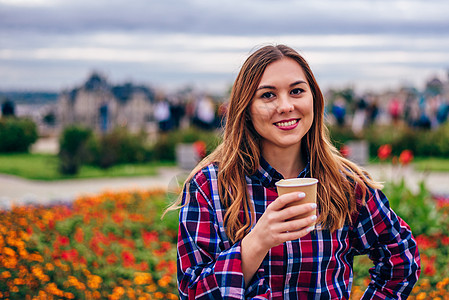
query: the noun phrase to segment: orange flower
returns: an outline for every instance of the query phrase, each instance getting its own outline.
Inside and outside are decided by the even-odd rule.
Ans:
[[[75,232],[74,237],[74,238],[77,243],[82,243],[84,239],[84,233],[82,229],[83,228],[78,227]]]

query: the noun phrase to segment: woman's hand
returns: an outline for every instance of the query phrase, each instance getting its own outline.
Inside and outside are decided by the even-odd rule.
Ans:
[[[242,268],[246,286],[257,270],[266,254],[271,248],[290,240],[294,240],[302,237],[314,229],[314,223],[316,219],[316,215],[297,218],[297,217],[311,212],[316,209],[316,204],[307,203],[291,205],[295,202],[304,199],[305,195],[304,193],[293,192],[280,196],[268,206],[262,217],[258,220],[254,228],[243,238],[241,246],[242,262]]]
[[[316,204],[307,203],[303,204],[292,204],[305,198],[305,194],[303,193],[293,192],[280,196],[268,206],[266,210],[253,229],[250,233],[260,247],[267,252],[271,248],[290,240],[294,240],[300,238],[310,232],[314,227],[314,223],[316,219],[316,215],[300,218],[297,217],[311,212],[316,209]]]

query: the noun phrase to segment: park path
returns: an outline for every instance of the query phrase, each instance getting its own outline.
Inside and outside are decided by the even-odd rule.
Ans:
[[[160,168],[156,176],[110,178],[80,179],[70,180],[48,181],[30,180],[8,175],[0,174],[0,209],[10,208],[13,205],[19,205],[36,203],[45,205],[57,202],[69,202],[82,195],[87,195],[98,194],[107,191],[140,190],[144,190],[161,188],[163,189],[174,188],[178,186],[177,182],[183,179],[187,175],[187,171],[172,167],[174,168]]]
[[[167,188],[177,186],[177,182],[185,177],[188,171],[173,167],[168,168],[161,168],[156,176],[117,178],[85,179],[53,181],[42,181],[28,180],[12,176],[0,174],[0,209],[6,209],[14,205],[30,204],[31,203],[48,204],[56,202],[70,202],[78,196],[96,194],[106,191],[117,191],[138,189]],[[373,166],[365,166],[365,168],[375,180],[382,181],[398,180],[399,178],[404,177],[407,185],[413,190],[417,190],[420,182],[424,180],[432,193],[440,195],[449,195],[449,173],[439,173],[435,172],[429,173],[417,172],[410,167],[400,168],[396,168],[389,165],[381,166],[377,165]]]

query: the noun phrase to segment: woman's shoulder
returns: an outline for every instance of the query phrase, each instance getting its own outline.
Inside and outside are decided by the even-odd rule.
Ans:
[[[188,181],[190,188],[198,188],[209,192],[213,186],[217,185],[216,184],[218,172],[218,163],[212,162],[197,170],[191,177]]]

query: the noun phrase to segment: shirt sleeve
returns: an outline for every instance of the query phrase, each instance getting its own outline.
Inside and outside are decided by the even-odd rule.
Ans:
[[[373,261],[374,265],[370,270],[371,281],[362,298],[363,299],[403,299],[407,298],[418,279],[421,270],[420,265],[420,261],[418,248],[409,226],[390,208],[388,198],[379,190],[368,190],[366,204],[360,206],[358,218],[354,229],[356,238],[355,247],[360,254],[368,254],[369,258]]]
[[[178,285],[180,299],[247,299],[248,295],[245,290],[241,262],[240,241],[231,246],[222,239],[216,213],[207,190],[203,184],[197,182],[194,177],[189,185],[189,191],[186,187],[183,192],[183,205],[189,196],[187,204],[181,208],[178,241],[177,265],[178,269]],[[259,275],[255,275],[247,291],[256,292],[260,295],[264,293],[269,294],[266,289],[260,289],[265,285]],[[269,299],[262,296],[256,297],[252,299]]]

